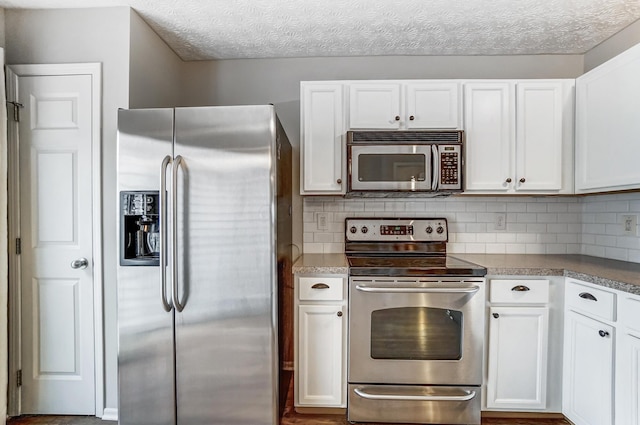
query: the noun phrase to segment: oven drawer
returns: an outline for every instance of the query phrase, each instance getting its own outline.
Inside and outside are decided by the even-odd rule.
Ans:
[[[298,282],[299,288],[299,300],[304,301],[339,301],[343,300],[343,295],[344,279],[340,277],[300,277]]]
[[[544,304],[548,303],[549,297],[549,280],[543,279],[538,280],[508,279],[492,279],[490,282],[490,303],[518,304]]]
[[[420,386],[368,385],[348,384],[348,420],[352,422],[377,422],[435,424],[465,424],[472,425],[481,423],[481,406],[480,387]]]

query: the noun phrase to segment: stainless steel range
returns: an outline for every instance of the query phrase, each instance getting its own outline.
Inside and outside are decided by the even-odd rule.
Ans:
[[[345,251],[350,265],[349,292],[350,318],[349,322],[348,405],[348,419],[352,422],[378,422],[440,424],[480,424],[480,418],[484,328],[485,280],[486,268],[446,255],[448,235],[447,221],[443,218],[347,218],[346,223]]]

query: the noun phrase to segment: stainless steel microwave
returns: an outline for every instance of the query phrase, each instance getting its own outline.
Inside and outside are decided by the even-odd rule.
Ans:
[[[444,195],[463,191],[463,131],[348,131],[347,136],[348,182],[347,196],[352,197],[362,196],[383,197],[422,196]]]

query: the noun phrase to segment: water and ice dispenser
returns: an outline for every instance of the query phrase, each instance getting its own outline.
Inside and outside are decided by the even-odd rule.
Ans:
[[[159,266],[160,241],[159,224],[159,191],[122,191],[120,195],[120,266]]]

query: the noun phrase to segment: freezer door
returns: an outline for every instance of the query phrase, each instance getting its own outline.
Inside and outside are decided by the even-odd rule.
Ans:
[[[128,266],[119,265],[117,273],[118,317],[118,346],[119,424],[124,425],[175,425],[173,335],[173,312],[166,312],[161,297],[160,266]],[[118,194],[122,191],[158,191],[160,186],[160,169],[164,157],[172,154],[173,124],[173,109],[157,109],[153,110],[120,110],[118,116],[118,169],[117,188]],[[122,238],[122,227],[118,232]]]
[[[272,106],[241,106],[237,107],[176,108],[175,159],[180,162],[176,184],[178,244],[178,298],[184,309],[176,315],[176,380],[177,416],[179,424],[227,424],[270,425],[277,424],[277,335],[276,331],[277,299],[275,248],[275,186],[276,130],[275,115]]]

